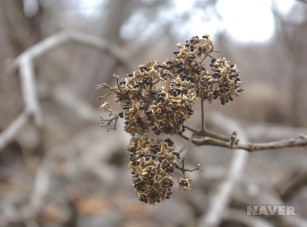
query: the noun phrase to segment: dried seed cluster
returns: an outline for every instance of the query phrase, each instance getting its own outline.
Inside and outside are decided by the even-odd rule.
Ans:
[[[197,77],[197,83],[196,90],[197,96],[203,99],[203,100],[207,100],[211,103],[213,99],[219,98],[221,101],[222,106],[229,101],[233,101],[233,96],[238,96],[244,89],[240,87],[241,81],[238,70],[235,64],[233,64],[229,61],[224,58],[216,59],[212,58],[210,66],[211,72],[207,71],[203,71],[201,75]]]
[[[152,204],[170,197],[173,184],[172,173],[177,168],[184,172],[184,168],[180,168],[178,164],[180,157],[174,150],[174,146],[169,138],[165,141],[149,139],[149,134],[152,130],[156,135],[165,134],[176,134],[184,131],[184,123],[193,113],[193,103],[198,98],[211,102],[215,99],[220,99],[222,105],[233,100],[233,96],[237,96],[244,90],[240,87],[241,81],[237,66],[224,58],[214,58],[210,55],[214,52],[212,41],[207,35],[201,38],[194,36],[184,44],[177,44],[178,50],[174,52],[174,57],[162,63],[151,61],[141,66],[121,80],[116,76],[116,83],[113,87],[106,84],[99,85],[98,88],[107,88],[111,91],[105,97],[110,94],[114,94],[115,100],[122,108],[122,112],[107,120],[103,118],[103,123],[109,127],[113,121],[117,122],[119,117],[125,118],[125,130],[133,136],[128,147],[130,154],[130,167],[132,171],[132,181],[140,200],[147,203]],[[181,177],[178,181],[180,189],[186,190],[191,188],[191,179]],[[206,58],[212,58],[207,70],[205,66]],[[108,104],[102,104],[103,108],[111,113]]]
[[[137,191],[138,196],[140,200],[146,203],[153,204],[169,198],[173,191],[171,191],[173,184],[172,174],[178,164],[179,154],[174,151],[173,143],[171,140],[167,139],[163,141],[161,139],[149,140],[147,136],[142,136],[138,135],[133,137],[128,146],[128,150],[130,153],[130,159],[129,166],[131,169],[132,179],[133,185]]]
[[[150,129],[158,135],[161,133],[171,134],[175,134],[181,131],[183,122],[193,114],[192,107],[193,101],[195,98],[195,91],[189,82],[180,80],[180,77],[168,70],[163,70],[165,66],[153,61],[139,67],[139,70],[135,71],[127,76],[124,80],[118,82],[116,86],[113,90],[116,96],[116,100],[121,106],[123,110],[123,116],[125,119],[125,130],[133,135],[136,134],[142,134],[149,131]]]

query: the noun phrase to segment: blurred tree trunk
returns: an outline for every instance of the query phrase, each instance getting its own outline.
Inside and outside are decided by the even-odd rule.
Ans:
[[[91,54],[89,61],[88,59],[89,64],[84,67],[84,70],[81,74],[80,85],[78,89],[78,93],[92,104],[96,104],[97,93],[95,91],[96,85],[103,82],[109,82],[119,65],[117,60],[98,52]],[[122,27],[126,21],[134,11],[134,7],[139,0],[109,0],[107,5],[105,9],[102,9],[106,14],[104,19],[100,28],[98,28],[101,32],[101,36],[112,43],[119,45],[124,45],[120,36],[120,31]]]
[[[305,123],[306,109],[306,103],[303,96],[305,84],[307,83],[304,70],[305,66],[305,60],[307,56],[306,50],[304,51],[307,47],[305,44],[305,39],[307,28],[307,20],[306,16],[301,22],[293,22],[290,17],[284,17],[280,15],[277,8],[273,4],[273,12],[277,29],[276,33],[277,33],[276,37],[279,37],[283,45],[279,47],[282,48],[284,56],[287,58],[290,66],[287,71],[287,76],[289,79],[289,97],[291,109],[289,111],[289,121],[292,126],[301,126]],[[307,11],[305,6],[303,15],[307,15]],[[292,14],[296,14],[295,10]]]
[[[31,3],[35,3],[31,16],[25,14],[24,5],[24,1],[20,0],[0,0],[0,18],[2,27],[1,32],[4,39],[1,44],[8,49],[6,53],[1,56],[1,63],[8,58],[15,58],[22,52],[36,43],[42,38],[40,21],[44,13],[43,9],[39,2],[39,1]],[[0,128],[6,128],[9,122],[12,122],[24,107],[21,91],[19,82],[19,78],[17,75],[17,71],[15,71],[16,76],[5,77],[7,76],[0,77],[0,88],[1,96],[0,101],[1,109],[0,113],[4,122],[0,122]],[[38,142],[33,145],[31,152],[37,152],[41,154],[43,153],[42,144],[43,146],[42,134],[41,132],[35,135],[39,136]],[[8,73],[1,66],[0,73],[2,75]],[[11,102],[6,101],[11,99]]]
[[[23,51],[34,44],[41,39],[40,26],[40,20],[43,14],[43,9],[38,1],[38,8],[35,15],[28,17],[25,15],[23,1],[19,0],[0,0],[1,13],[2,19],[4,23],[5,28],[5,32],[7,39],[10,43],[11,50],[14,56],[16,56]]]
[[[289,42],[290,50],[292,57],[292,70],[290,80],[290,92],[291,98],[290,98],[292,106],[290,116],[292,126],[301,126],[304,120],[305,120],[306,114],[304,110],[305,105],[303,99],[307,97],[302,97],[302,93],[305,93],[304,85],[306,82],[305,74],[304,70],[306,61],[306,52],[304,52],[304,45],[306,37],[303,31],[306,31],[307,27],[307,20],[302,23],[294,26],[293,33],[287,35],[294,38],[292,38],[292,42]]]
[[[0,0],[0,10],[1,32],[2,39],[1,42],[1,47],[6,50],[0,54],[0,59],[2,63],[9,58],[14,58],[23,51],[37,42],[41,39],[40,26],[40,20],[43,14],[43,9],[39,4],[35,15],[28,17],[25,15],[23,1],[19,0]],[[0,121],[0,129],[2,125],[7,125],[8,122],[12,121],[17,114],[23,107],[23,100],[20,98],[21,96],[19,84],[19,79],[17,76],[13,77],[4,77],[0,77],[0,90],[2,94],[0,101],[2,108],[1,114],[6,121],[2,123]],[[7,73],[4,67],[0,67],[0,74],[2,75]],[[8,96],[10,100],[14,100],[14,102],[7,102]]]

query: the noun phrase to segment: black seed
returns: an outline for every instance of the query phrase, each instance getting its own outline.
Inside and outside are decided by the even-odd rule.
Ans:
[[[175,155],[177,159],[180,159],[180,154],[176,152],[174,152],[174,156]]]
[[[127,110],[125,109],[129,109],[129,104],[128,103],[124,103],[122,106],[122,109]]]
[[[181,91],[179,90],[181,89],[171,89],[170,93],[174,96],[175,96],[175,97],[179,95]]]
[[[144,194],[142,194],[139,196],[139,200],[146,203],[148,202],[148,200]]]
[[[135,152],[137,150],[133,147],[129,147],[127,150],[130,152]]]
[[[159,64],[155,66],[156,69],[160,68],[164,68],[165,67],[161,64]]]
[[[124,80],[120,80],[122,81],[119,81],[119,85],[125,85],[126,82]]]
[[[161,131],[159,130],[157,130],[153,132],[157,135],[160,135],[161,133]]]
[[[150,120],[152,117],[152,112],[151,111],[147,111],[145,114],[148,120]]]
[[[139,126],[143,128],[145,128],[146,127],[144,123],[144,122],[141,117],[137,117],[136,121]]]
[[[220,77],[220,73],[218,72],[214,72],[212,76],[215,78],[219,78]]]
[[[156,145],[152,145],[151,148],[151,152],[155,154],[157,154],[160,150],[159,146],[155,144]]]
[[[161,109],[157,109],[159,110],[156,112],[156,117],[159,118],[165,113],[165,110]]]
[[[174,144],[174,142],[170,139],[168,138],[163,141],[165,142],[169,145],[167,146],[173,146]]]
[[[188,115],[193,115],[193,110],[189,108],[187,110]]]
[[[157,102],[164,102],[165,100],[165,98],[163,97],[158,97],[157,100]]]
[[[136,88],[140,87],[141,83],[139,82],[135,82],[134,86],[132,87]]]
[[[139,107],[140,110],[144,110],[147,106],[145,103],[141,103]]]
[[[239,93],[245,90],[243,88],[239,88],[238,90],[237,88],[237,92],[239,92]]]

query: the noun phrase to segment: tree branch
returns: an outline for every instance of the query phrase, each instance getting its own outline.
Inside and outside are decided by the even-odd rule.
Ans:
[[[241,210],[232,208],[233,209],[228,209],[223,215],[223,219],[226,220],[233,220],[233,221],[241,223],[247,226],[254,227],[272,227],[274,226],[264,219],[256,216],[247,216],[245,212]]]
[[[71,41],[97,48],[105,52],[118,59],[127,71],[131,71],[129,58],[124,50],[117,46],[103,39],[93,36],[71,31],[66,31],[61,33],[53,35],[38,43],[25,51],[18,56],[9,67],[11,69],[19,68],[23,98],[25,103],[26,109],[5,131],[0,134],[0,150],[8,144],[17,134],[18,130],[22,128],[31,115],[34,115],[34,120],[37,126],[42,127],[43,123],[43,116],[40,105],[36,87],[34,67],[34,60],[62,44]]]
[[[92,47],[97,48],[109,54],[119,60],[127,71],[131,71],[131,64],[128,56],[126,52],[121,48],[105,40],[95,36],[73,31],[65,31],[60,33],[53,35],[38,43],[24,52],[16,58],[11,67],[18,67],[23,58],[35,59],[49,51],[67,42],[71,42],[71,41],[75,42]]]
[[[233,189],[240,177],[248,157],[248,153],[243,150],[237,150],[233,155],[231,164],[229,168],[228,174],[223,182],[219,186],[217,191],[210,202],[207,213],[204,214],[200,219],[198,226],[214,227],[219,225],[222,219],[222,216],[225,210],[229,203]],[[237,128],[241,133],[241,138],[243,141],[247,141],[247,138],[242,129],[239,125],[230,119],[226,118],[220,114],[216,114],[218,120],[216,123],[224,127],[227,131],[231,131],[233,128]]]
[[[232,147],[230,142],[226,142],[218,139],[204,136],[203,138],[193,138],[191,142],[197,146],[202,146],[207,145],[223,147],[231,149],[240,149],[245,150],[249,152],[261,151],[266,150],[278,149],[294,147],[303,147],[307,145],[307,136],[305,136],[301,135],[300,137],[296,138],[292,138],[281,140],[271,142],[263,143],[245,143],[233,144],[233,146]]]
[[[185,128],[191,131],[195,136],[202,137],[209,137],[217,139],[223,141],[227,142],[229,141],[229,137],[225,136],[226,135],[221,134],[211,131],[206,128],[205,131],[198,130],[186,125],[185,124]],[[196,143],[195,145],[197,145]]]
[[[222,147],[230,149],[236,149],[245,150],[249,152],[261,151],[265,150],[280,149],[294,147],[303,147],[307,145],[307,136],[302,134],[297,138],[289,138],[270,142],[260,143],[240,143],[240,141],[237,137],[237,132],[233,131],[231,135],[229,136],[214,132],[207,129],[204,131],[195,129],[186,125],[185,128],[191,131],[195,136],[190,140],[194,145],[199,146],[204,146],[206,145]],[[181,137],[189,141],[189,138],[182,134],[180,134]],[[219,124],[218,120],[214,123]],[[215,116],[219,116],[219,114],[215,114]]]
[[[30,203],[25,206],[17,210],[13,210],[9,209],[6,213],[0,216],[0,226],[9,226],[9,224],[13,222],[16,223],[24,221],[33,218],[41,209],[44,204],[45,199],[48,192],[50,188],[50,180],[51,176],[52,160],[49,160],[49,158],[45,158],[41,164],[37,172],[31,196],[30,197]]]
[[[20,75],[23,98],[26,106],[30,112],[30,113],[34,115],[35,124],[41,127],[43,123],[43,117],[39,102],[35,81],[35,74],[33,66],[32,58],[27,55],[23,55],[20,59],[19,63]]]
[[[30,111],[27,109],[25,109],[4,131],[0,134],[0,153],[3,149],[3,148],[13,140],[19,131],[26,123],[30,116]]]

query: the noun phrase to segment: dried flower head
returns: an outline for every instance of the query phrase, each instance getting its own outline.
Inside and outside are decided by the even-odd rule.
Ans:
[[[180,178],[178,181],[179,185],[179,189],[186,190],[192,189],[191,188],[191,179],[189,178]]]
[[[110,92],[100,98],[113,94],[116,101],[122,109],[121,113],[116,114],[111,111],[108,103],[104,103],[101,107],[110,114],[111,119],[103,119],[102,123],[109,128],[115,128],[118,118],[125,118],[125,131],[131,134],[132,138],[128,146],[130,157],[129,167],[131,168],[132,182],[140,200],[149,204],[154,204],[170,197],[173,184],[172,173],[177,169],[183,173],[184,177],[178,180],[180,189],[186,190],[191,188],[191,179],[185,177],[185,171],[201,170],[199,166],[192,170],[184,169],[184,160],[175,150],[173,142],[169,139],[149,139],[150,130],[157,135],[163,134],[178,134],[185,130],[184,124],[193,114],[193,104],[197,98],[210,103],[216,99],[220,99],[222,105],[233,100],[233,96],[238,96],[244,89],[240,87],[241,81],[239,72],[235,64],[223,58],[213,58],[214,49],[212,41],[209,36],[198,37],[194,36],[183,44],[179,43],[173,57],[161,63],[154,61],[147,62],[121,80],[119,76],[115,75],[116,81],[114,86],[103,84],[97,88],[107,88]],[[211,63],[206,67],[206,58],[211,58]],[[177,165],[181,159],[182,166]],[[114,121],[114,127],[111,126]]]
[[[197,86],[196,90],[197,96],[201,98],[210,102],[215,99],[220,99],[222,106],[229,101],[233,101],[233,96],[237,96],[244,90],[240,87],[241,81],[238,70],[235,64],[233,64],[229,61],[224,58],[216,59],[212,58],[210,66],[211,71],[204,71],[197,79]]]
[[[133,185],[136,190],[140,200],[146,203],[153,204],[169,198],[173,191],[171,191],[173,184],[172,174],[178,164],[179,157],[175,154],[172,141],[168,139],[164,141],[160,139],[150,140],[147,135],[135,135],[131,140],[128,146],[128,150],[130,153],[130,158],[129,167],[131,168],[132,180]]]

